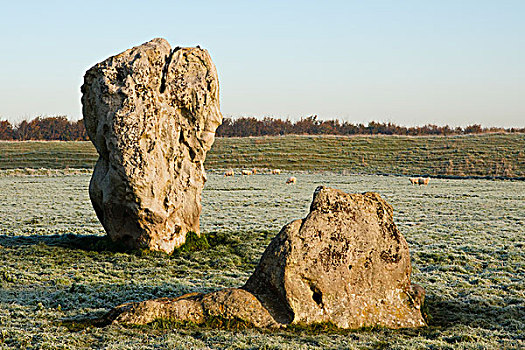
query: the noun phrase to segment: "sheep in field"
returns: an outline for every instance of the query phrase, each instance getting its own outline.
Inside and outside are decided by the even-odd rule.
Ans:
[[[234,176],[234,172],[231,168],[230,170],[226,171],[224,174],[225,178],[227,176]]]
[[[429,181],[429,178],[424,178],[418,177],[420,178],[409,178],[410,181],[412,185],[416,185],[414,184],[421,185],[428,185]]]
[[[273,174],[277,175],[281,173],[281,169],[274,169],[272,170],[272,174]]]
[[[418,184],[421,185],[428,185],[429,181],[429,178],[419,178],[418,181],[419,179]]]
[[[297,180],[296,177],[292,176],[288,178],[286,182],[286,184],[295,184]]]
[[[252,171],[250,170],[242,170],[242,175],[252,175]]]

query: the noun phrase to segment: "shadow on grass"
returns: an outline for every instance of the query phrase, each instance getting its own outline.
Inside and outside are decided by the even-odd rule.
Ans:
[[[174,279],[173,282],[157,284],[115,283],[96,283],[76,282],[66,285],[53,283],[53,280],[38,286],[17,287],[13,282],[10,286],[1,283],[4,276],[0,275],[0,302],[7,306],[7,310],[18,310],[15,317],[24,319],[43,311],[47,316],[37,316],[41,318],[45,317],[54,324],[65,327],[70,331],[80,331],[89,327],[104,327],[110,324],[106,316],[111,309],[122,304],[160,298],[174,298],[189,293],[200,291]]]
[[[449,299],[434,295],[427,297],[425,304],[425,310],[428,314],[427,319],[430,328],[447,328],[458,325],[488,329],[505,329],[510,331],[514,330],[517,331],[525,326],[525,304],[523,300],[519,301],[511,299],[505,300],[499,305],[490,305],[484,300],[465,302],[461,300]]]
[[[427,320],[429,327],[415,330],[401,330],[397,331],[373,328],[376,332],[400,332],[409,335],[423,335],[430,338],[438,336],[443,330],[461,325],[475,328],[505,330],[518,334],[525,325],[525,300],[504,296],[496,306],[483,299],[476,300],[447,297],[429,292],[426,299],[424,311],[427,315]],[[56,286],[50,288],[24,289],[17,290],[0,288],[0,300],[36,306],[39,299],[46,308],[68,305],[72,308],[105,308],[131,301],[136,301],[164,297],[174,297],[197,290],[188,290],[186,285],[178,284],[175,275],[172,283],[165,288],[143,285],[103,285],[75,284],[66,287]],[[95,252],[120,252],[129,251],[124,247],[114,243],[106,236],[87,236],[67,234],[67,235],[13,237],[0,235],[0,246],[9,247],[39,246],[60,247]],[[334,329],[326,325],[292,327],[285,332],[309,334],[350,332]],[[95,315],[87,315],[81,319],[70,320],[72,330],[92,323]],[[206,235],[210,246],[221,244],[228,245],[233,244],[226,237]],[[8,280],[9,276],[0,277],[0,283],[2,278],[9,284],[14,282]],[[177,289],[177,296],[172,292]]]
[[[142,249],[132,248],[122,243],[112,241],[108,236],[90,235],[62,234],[64,235],[50,235],[44,236],[40,235],[24,236],[10,236],[0,235],[0,246],[9,247],[15,247],[39,245],[44,245],[95,252],[115,252],[124,253],[124,252],[141,255],[153,253],[167,255],[162,252],[152,252],[147,249]],[[185,244],[175,250],[171,255],[176,255],[183,252],[192,252],[205,250],[218,245],[222,245],[235,242],[223,234],[219,235],[214,233],[197,235],[193,232],[187,232]]]
[[[113,242],[108,236],[86,235],[64,234],[65,235],[52,235],[44,236],[40,235],[24,236],[10,236],[0,235],[0,246],[9,247],[17,247],[39,245],[43,245],[90,251],[100,252],[104,251],[117,252],[123,252],[130,251],[130,249],[124,245],[117,242]]]

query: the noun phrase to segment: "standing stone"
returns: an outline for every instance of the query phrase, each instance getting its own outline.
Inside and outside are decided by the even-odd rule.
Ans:
[[[411,265],[407,243],[393,222],[393,208],[376,193],[348,194],[331,188],[319,187],[315,192],[309,215],[304,219],[294,221],[284,227],[268,246],[255,271],[243,288],[257,296],[276,321],[283,324],[296,323],[308,324],[324,322],[330,322],[341,328],[358,328],[368,326],[382,326],[390,328],[415,327],[425,326],[420,310],[424,294],[423,288],[410,283]]]
[[[104,228],[112,240],[121,242],[131,248],[146,248],[170,253],[185,242],[187,232],[192,231],[199,234],[199,223],[201,192],[206,179],[203,165],[206,153],[212,146],[216,129],[222,121],[219,105],[219,85],[215,67],[207,51],[199,48],[171,48],[166,40],[157,38],[98,63],[86,72],[82,89],[83,114],[87,132],[99,155],[89,187],[90,197],[96,213]]]

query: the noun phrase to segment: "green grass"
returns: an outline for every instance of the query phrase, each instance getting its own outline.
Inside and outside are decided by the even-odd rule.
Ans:
[[[205,234],[198,235],[194,232],[187,232],[185,243],[177,249],[176,253],[185,252],[193,252],[205,250],[211,247]]]
[[[172,255],[121,251],[105,238],[88,197],[89,174],[70,176],[0,176],[0,348],[35,349],[168,349],[260,349],[519,349],[525,347],[525,225],[525,181],[504,181],[433,179],[428,187],[411,186],[405,177],[293,172],[298,181],[295,185],[284,185],[288,175],[264,175],[228,178],[211,172],[203,192],[201,230],[209,245],[205,250],[197,238],[191,249]],[[285,224],[307,214],[314,189],[319,185],[326,185],[349,192],[375,191],[393,205],[395,222],[409,243],[412,265],[412,281],[425,287],[429,327],[415,330],[392,330],[381,328],[342,331],[329,324],[307,326],[299,325],[286,330],[262,331],[219,319],[208,325],[176,324],[164,319],[146,327],[100,326],[90,321],[102,316],[113,307],[127,302],[164,297],[174,297],[193,292],[205,293],[244,284],[253,271],[266,246]]]
[[[525,134],[484,134],[477,135],[442,137],[363,136],[349,137],[323,136],[299,136],[232,138],[217,138],[214,145],[208,154],[205,164],[206,169],[251,168],[279,168],[287,170],[330,171],[338,171],[353,174],[427,175],[435,177],[490,177],[519,178],[525,177]],[[0,169],[31,168],[45,168],[52,169],[77,168],[92,169],[97,158],[96,151],[90,142],[0,142]]]
[[[254,328],[253,324],[238,318],[226,318],[219,316],[215,316],[207,315],[204,323],[198,324],[188,321],[180,321],[161,318],[154,321],[146,325],[136,326],[127,326],[125,327],[140,328],[146,330],[144,331],[163,329],[163,330],[186,329],[198,329],[202,330],[209,329],[219,330],[238,331]]]

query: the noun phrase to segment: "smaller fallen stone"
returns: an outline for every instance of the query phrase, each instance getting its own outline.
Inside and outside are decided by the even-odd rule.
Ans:
[[[364,327],[379,326],[390,328],[413,328],[426,326],[420,310],[424,299],[424,289],[410,282],[411,267],[408,244],[393,222],[393,208],[376,193],[351,194],[325,187],[317,187],[309,213],[305,219],[296,220],[285,226],[266,249],[254,273],[241,289],[231,288],[207,294],[194,293],[171,299],[165,298],[121,305],[110,312],[105,318],[107,322],[130,324],[148,324],[158,319],[203,324],[215,318],[235,320],[261,328],[277,328],[295,324],[307,325],[319,323],[329,323],[344,329],[356,329]]]

